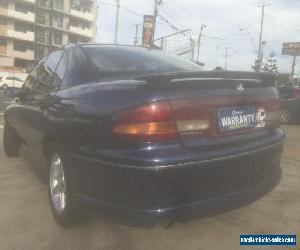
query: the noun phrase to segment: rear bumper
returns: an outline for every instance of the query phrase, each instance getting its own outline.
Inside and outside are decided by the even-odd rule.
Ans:
[[[281,174],[280,161],[284,140],[283,132],[273,144],[265,145],[259,148],[227,156],[221,156],[217,158],[192,162],[160,166],[137,166],[112,164],[107,162],[71,154],[68,158],[72,169],[68,169],[72,192],[78,202],[108,213],[121,214],[133,219],[162,219],[172,217],[186,217],[213,213],[233,208],[254,200],[274,188],[279,181]]]
[[[278,185],[282,175],[281,169],[280,171],[262,181],[237,191],[205,200],[197,201],[193,203],[180,206],[160,209],[135,209],[127,207],[118,206],[103,202],[87,196],[81,195],[76,196],[79,206],[84,209],[88,209],[89,212],[102,212],[103,215],[108,215],[112,219],[121,222],[129,223],[135,225],[153,225],[162,221],[175,218],[180,221],[184,222],[205,217],[241,207],[255,201],[265,195]]]

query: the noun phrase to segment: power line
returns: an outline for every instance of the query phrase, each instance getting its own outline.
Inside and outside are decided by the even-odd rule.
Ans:
[[[198,32],[198,30],[199,28],[195,26],[189,25],[185,25],[181,20],[182,18],[178,15],[176,11],[169,6],[168,4],[164,4],[164,5],[168,10],[170,14],[171,12],[174,16],[183,27],[188,28],[193,30],[194,31],[192,32],[197,34]]]
[[[137,12],[129,9],[125,7],[121,6],[120,8],[130,13],[138,16],[143,18],[144,16],[144,15]]]
[[[171,23],[167,18],[159,14],[158,15],[158,16],[160,19],[162,21],[168,25],[168,26],[174,30],[179,31],[181,30],[176,26]]]
[[[255,51],[257,51],[257,49],[253,38],[248,29],[244,28],[240,28],[240,31],[245,31],[248,35],[251,43]]]
[[[181,27],[185,29],[190,28],[187,25],[183,24],[180,17],[173,11],[169,8],[169,6],[164,4],[162,7],[163,12],[168,16],[170,17],[181,26],[183,26]]]
[[[142,14],[127,8],[121,5],[120,4],[120,9],[122,9],[130,13],[140,17],[144,17],[144,15]],[[109,2],[103,1],[99,1],[100,4],[102,4],[115,7],[117,6],[117,4]]]

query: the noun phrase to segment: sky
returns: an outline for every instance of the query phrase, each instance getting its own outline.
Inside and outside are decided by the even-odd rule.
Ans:
[[[228,47],[228,70],[250,70],[257,56],[259,31],[260,31],[261,8],[259,6],[262,2],[258,0],[177,0],[163,0],[159,8],[159,14],[165,18],[168,22],[180,30],[191,29],[193,38],[197,39],[202,24],[206,25],[201,42],[200,53],[200,61],[205,64],[204,69],[210,70],[218,66],[224,67],[225,61],[225,48]],[[300,0],[270,0],[266,2],[263,36],[263,41],[265,41],[264,52],[264,58],[268,59],[271,52],[275,51],[279,72],[283,73],[291,71],[292,57],[281,55],[282,42],[300,42]],[[121,7],[120,14],[120,23],[118,44],[133,44],[135,33],[135,24],[142,24],[143,20],[142,15],[152,15],[154,7],[154,0],[120,0]],[[99,4],[98,10],[97,29],[97,42],[104,43],[114,43],[115,12],[116,14],[115,0],[98,0]],[[155,35],[155,39],[176,32],[176,30],[159,18]],[[296,72],[300,74],[300,56],[297,61]],[[175,45],[180,42],[171,40],[168,46]],[[140,26],[139,31],[139,37],[142,37],[142,31]],[[184,44],[188,41],[183,37],[181,41]]]

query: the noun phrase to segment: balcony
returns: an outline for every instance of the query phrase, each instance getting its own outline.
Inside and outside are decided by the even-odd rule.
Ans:
[[[34,33],[30,31],[24,32],[17,31],[13,30],[7,30],[7,36],[18,39],[23,40],[30,41],[34,41]]]
[[[71,15],[75,17],[83,19],[91,22],[93,21],[93,17],[92,13],[79,11],[74,9],[71,9],[70,12]]]
[[[6,35],[7,33],[7,25],[4,25],[0,24],[0,34],[2,34]]]
[[[0,16],[7,16],[8,10],[7,8],[0,7]]]
[[[6,55],[7,53],[7,46],[1,45],[0,46],[0,55]]]
[[[24,2],[34,4],[35,2],[35,0],[16,0],[20,2]]]
[[[22,21],[33,22],[35,21],[35,14],[30,12],[25,13],[9,9],[8,10],[8,16],[13,18],[18,19]]]
[[[34,52],[33,50],[29,50],[23,51],[14,50],[13,52],[14,54],[12,55],[16,58],[18,58],[26,60],[34,60]]]
[[[93,31],[89,29],[84,29],[77,27],[73,26],[70,26],[70,32],[74,33],[75,34],[91,38],[93,38]]]

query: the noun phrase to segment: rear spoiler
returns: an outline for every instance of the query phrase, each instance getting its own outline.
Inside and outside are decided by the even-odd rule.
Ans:
[[[135,79],[138,80],[142,80],[153,84],[157,83],[166,82],[180,82],[195,81],[224,80],[244,81],[263,84],[264,86],[273,87],[275,86],[275,76],[270,74],[264,73],[245,72],[237,71],[210,71],[192,72],[188,72],[172,72],[162,73],[147,75],[140,76]]]

